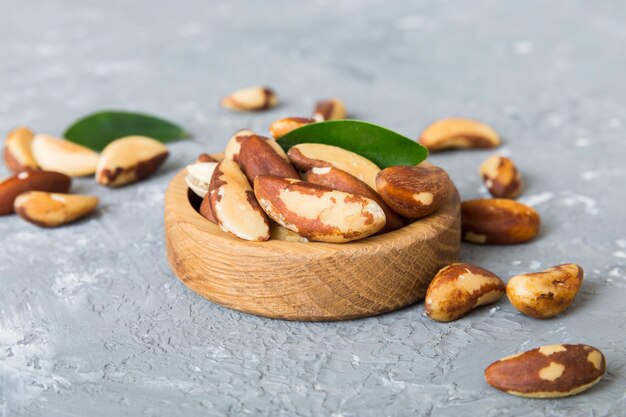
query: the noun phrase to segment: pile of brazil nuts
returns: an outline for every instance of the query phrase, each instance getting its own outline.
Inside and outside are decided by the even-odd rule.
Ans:
[[[285,154],[276,141],[292,130],[307,124],[347,118],[345,105],[338,98],[318,102],[311,118],[287,117],[276,121],[268,128],[274,139],[260,136],[249,130],[238,131],[230,139],[223,155],[202,155],[195,164],[188,166],[187,182],[191,190],[203,199],[200,212],[227,232],[247,240],[266,240],[270,238],[297,241],[345,242],[396,229],[434,212],[448,196],[449,178],[443,169],[427,164],[391,167],[381,170],[369,160],[340,148],[316,144],[298,144]],[[425,297],[425,313],[432,321],[449,322],[464,317],[477,307],[497,302],[506,294],[511,304],[523,314],[539,319],[549,319],[563,313],[574,300],[582,285],[584,269],[573,263],[557,265],[546,270],[521,274],[510,278],[507,284],[492,272],[473,264],[455,263],[441,269],[431,281]],[[485,380],[495,388],[514,395],[538,398],[565,397],[583,392],[599,381],[605,372],[605,357],[597,348],[582,344],[556,344],[537,348],[500,359],[485,369]],[[536,237],[540,228],[540,217],[536,210],[515,200],[523,190],[522,176],[512,159],[500,155],[492,155],[479,166],[478,172],[491,197],[462,201],[462,239],[469,243],[507,245],[525,243]],[[476,120],[461,118],[447,118],[436,121],[424,129],[418,141],[432,152],[454,149],[491,149],[501,145],[500,136],[493,128]],[[222,100],[223,107],[238,111],[264,110],[277,104],[276,94],[268,87],[251,87],[233,93]],[[245,207],[247,221],[242,223],[241,207]]]
[[[35,134],[30,128],[20,127],[13,130],[8,134],[3,147],[3,157],[5,166],[14,174],[0,181],[0,215],[16,213],[25,220],[41,227],[57,227],[71,223],[94,212],[99,204],[99,198],[95,196],[74,194],[68,194],[73,177],[95,176],[95,180],[100,184],[109,187],[118,187],[145,179],[152,175],[168,156],[167,147],[154,139],[140,136],[127,136],[113,141],[99,153],[75,143],[45,134]]]

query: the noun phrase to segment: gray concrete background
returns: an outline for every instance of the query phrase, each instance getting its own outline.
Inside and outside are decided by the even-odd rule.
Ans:
[[[235,416],[626,416],[626,220],[624,214],[626,95],[626,9],[621,1],[395,1],[174,1],[1,1],[0,6],[0,133],[24,123],[41,132],[60,134],[72,120],[96,109],[119,108],[155,113],[179,122],[196,135],[192,141],[171,145],[171,157],[155,177],[138,185],[112,191],[96,186],[91,179],[76,180],[73,191],[102,197],[100,212],[88,220],[59,230],[41,230],[12,216],[0,218],[0,416]],[[334,95],[344,98],[353,116],[378,123],[415,138],[429,121],[448,115],[463,115],[489,122],[505,136],[501,152],[515,158],[528,184],[521,200],[539,209],[545,226],[535,243],[508,247],[463,246],[461,258],[492,270],[504,278],[564,262],[579,262],[586,270],[584,287],[572,307],[555,320],[539,321],[521,315],[505,300],[449,324],[433,323],[424,316],[422,304],[376,318],[336,323],[295,323],[257,318],[212,305],[183,286],[169,270],[164,254],[163,194],[169,179],[200,151],[219,151],[233,130],[247,126],[263,132],[276,117],[308,115],[315,100]],[[494,360],[517,351],[557,342],[593,344],[607,354],[607,376],[588,393],[565,400],[529,400],[508,396],[490,388],[483,380],[483,369]],[[229,90],[263,82],[276,88],[283,102],[279,108],[257,115],[238,115],[219,108],[216,101]],[[486,195],[475,171],[491,151],[442,153],[431,158],[449,171],[465,199]]]

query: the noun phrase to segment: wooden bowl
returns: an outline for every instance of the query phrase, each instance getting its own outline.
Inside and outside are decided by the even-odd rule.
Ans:
[[[307,243],[272,240],[265,242],[252,242],[241,240],[226,233],[200,215],[190,203],[184,169],[173,178],[165,194],[165,221],[166,247],[169,264],[179,279],[194,291],[213,302],[240,311],[265,317],[307,321],[339,320],[371,316],[399,309],[422,299],[431,280],[439,269],[457,259],[460,243],[460,205],[458,192],[452,184],[448,201],[435,213],[396,231],[344,244],[313,242]]]

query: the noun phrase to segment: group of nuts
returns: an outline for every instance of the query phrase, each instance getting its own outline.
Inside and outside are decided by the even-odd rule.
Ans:
[[[289,233],[276,234],[286,240],[297,240],[301,236],[314,240],[337,242],[368,236],[377,230],[384,232],[402,227],[408,218],[420,218],[433,212],[446,199],[449,179],[443,170],[429,165],[391,167],[381,171],[369,161],[342,149],[315,144],[295,145],[285,156],[272,139],[255,136],[251,131],[241,131],[234,136],[227,147],[225,164],[235,167],[238,160],[254,189],[257,201],[266,214]],[[459,319],[477,307],[496,302],[506,294],[512,305],[523,314],[539,319],[547,319],[562,313],[574,300],[583,282],[583,269],[575,264],[558,265],[544,271],[513,276],[506,285],[495,273],[471,264],[455,263],[442,268],[429,284],[425,299],[425,313],[433,320],[447,322]],[[599,350],[591,346],[563,344],[546,346],[500,359],[486,368],[485,377],[489,384],[510,394],[539,398],[552,398],[578,394],[598,382],[605,371],[605,358]],[[539,233],[540,217],[534,209],[514,200],[522,192],[523,182],[519,170],[510,158],[494,154],[480,165],[479,173],[487,190],[494,197],[462,201],[462,237],[464,241],[480,244],[519,244],[533,239]],[[420,135],[419,142],[431,151],[454,149],[486,149],[498,147],[502,140],[493,128],[477,121],[463,118],[448,118],[432,123]],[[340,100],[320,102],[312,118],[284,118],[272,123],[269,129],[275,140],[304,124],[346,117],[345,107]],[[204,193],[210,190],[206,200],[223,195],[219,188],[226,177],[221,173],[208,180],[206,170]],[[228,101],[232,110],[251,110],[251,105],[232,106],[246,95],[253,96],[251,88],[234,94]],[[262,101],[260,91],[272,91],[257,86],[257,109],[267,108],[268,100]],[[228,151],[249,141],[254,153]],[[349,229],[337,225],[347,224],[342,215],[348,213],[354,221]],[[307,182],[301,182],[288,162],[305,173],[303,177]],[[188,181],[193,181],[196,164],[189,167]],[[337,229],[344,234],[328,233],[329,228]],[[366,227],[364,213],[370,220],[370,230]],[[282,171],[272,169],[271,164],[284,167]],[[270,157],[268,149],[274,149],[277,154]],[[262,152],[259,144],[264,142],[266,150]],[[260,218],[264,213],[254,206]],[[272,104],[278,102],[272,92]],[[212,204],[214,214],[219,205]]]
[[[117,187],[147,178],[154,173],[168,155],[168,150],[164,145],[153,139],[140,136],[129,136],[115,140],[105,147],[100,154],[81,145],[45,134],[36,134],[26,127],[19,127],[10,132],[5,140],[3,154],[4,164],[14,174],[0,181],[0,215],[16,213],[25,220],[42,227],[56,227],[73,222],[93,212],[99,204],[99,198],[94,196],[71,194],[67,194],[71,185],[71,177],[80,177],[94,174],[97,183],[111,187]]]
[[[338,99],[320,101],[315,108],[313,118],[287,118],[276,121],[270,127],[273,138],[261,136],[247,129],[236,132],[227,143],[223,156],[202,154],[197,162],[187,167],[186,181],[190,189],[201,198],[200,213],[209,220],[219,225],[222,230],[242,239],[253,241],[264,241],[272,238],[284,240],[343,243],[394,230],[436,211],[448,197],[451,182],[445,170],[426,164],[411,167],[397,166],[382,169],[364,157],[339,147],[315,143],[304,143],[292,146],[286,154],[277,142],[286,133],[304,124],[346,117],[345,105]],[[240,110],[262,109],[277,101],[269,88],[241,90],[221,101],[230,108],[237,102]]]

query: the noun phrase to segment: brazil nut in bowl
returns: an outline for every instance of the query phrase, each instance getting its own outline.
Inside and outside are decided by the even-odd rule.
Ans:
[[[288,135],[276,141],[247,130],[232,136],[223,155],[204,156],[176,175],[170,183],[165,196],[166,249],[171,268],[181,281],[195,292],[215,303],[250,314],[281,319],[311,321],[338,320],[370,316],[396,310],[423,299],[429,283],[439,269],[457,259],[460,239],[460,205],[458,192],[443,170],[428,164],[392,165],[387,161],[328,144],[302,141],[292,146],[290,142],[299,138]],[[307,126],[292,131],[297,133]]]

